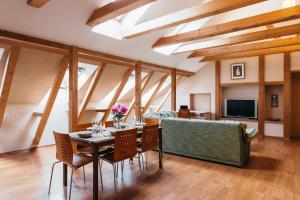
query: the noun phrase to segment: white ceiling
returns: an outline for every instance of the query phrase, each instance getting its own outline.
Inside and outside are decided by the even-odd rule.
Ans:
[[[2,0],[0,3],[0,29],[4,29],[10,31],[68,44],[130,58],[178,68],[193,71],[199,70],[203,64],[199,63],[199,59],[186,59],[187,54],[167,56],[154,51],[152,47],[156,40],[168,33],[171,29],[128,40],[127,39],[119,40],[115,39],[92,32],[90,27],[85,24],[87,20],[95,8],[108,0],[51,0],[41,8],[37,9],[27,5],[27,0]],[[270,0],[256,5],[219,15],[210,19],[206,25],[211,25],[240,18],[280,9],[284,0]],[[148,10],[138,21],[142,22],[201,3],[203,0],[159,0],[152,4]],[[298,5],[300,0],[295,0]]]

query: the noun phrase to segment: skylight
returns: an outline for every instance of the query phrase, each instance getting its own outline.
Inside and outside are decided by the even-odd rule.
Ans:
[[[80,89],[93,74],[96,70],[98,66],[96,65],[89,64],[83,63],[79,63],[78,72],[78,89]],[[61,89],[66,89],[69,85],[69,69],[67,69],[67,70],[64,77],[63,81],[61,85]]]
[[[282,3],[282,7],[285,8],[291,7],[296,5],[296,0],[284,0]]]
[[[135,72],[132,72],[132,73],[129,79],[125,85],[120,95],[119,99],[121,99],[123,97],[131,90],[135,87]],[[141,75],[142,77],[140,78],[144,79],[144,77],[149,73],[144,72],[143,71]]]
[[[92,31],[97,33],[103,35],[116,39],[120,40],[123,39],[126,31],[136,24],[139,19],[147,10],[152,4],[153,3],[150,3],[146,5],[131,11],[132,12],[126,13],[128,14],[121,15],[113,19],[97,25],[92,28]]]

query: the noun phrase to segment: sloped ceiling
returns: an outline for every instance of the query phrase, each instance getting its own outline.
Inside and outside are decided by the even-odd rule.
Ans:
[[[86,21],[97,6],[105,4],[108,0],[83,0],[79,1],[69,0],[51,0],[41,8],[37,9],[27,5],[27,0],[8,0],[4,1],[0,1],[0,29],[5,29],[11,31],[60,42],[81,47],[139,60],[170,66],[192,71],[196,71],[200,69],[203,64],[198,63],[199,59],[186,59],[186,54],[166,56],[155,52],[152,47],[155,41],[173,29],[166,30],[129,40],[124,39],[120,40],[114,39],[92,32],[90,27],[86,25]],[[204,26],[212,25],[235,19],[254,15],[275,10],[281,8],[283,0],[268,0],[268,1],[229,12],[212,17]],[[202,2],[202,0],[158,0],[152,4],[146,13],[139,19],[138,23],[143,22],[173,12],[187,8]],[[299,4],[299,0],[296,0],[296,4]]]
[[[52,85],[54,81],[60,63],[63,57],[60,55],[45,52],[26,49],[21,48],[19,56],[17,62],[15,73],[13,80],[11,89],[8,100],[8,104],[36,104],[40,103],[43,98]]]

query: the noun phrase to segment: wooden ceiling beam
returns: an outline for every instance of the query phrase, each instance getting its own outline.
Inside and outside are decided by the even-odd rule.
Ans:
[[[47,51],[60,54],[64,54],[66,55],[68,54],[71,47],[71,46],[60,43],[42,39],[35,37],[30,36],[17,33],[4,30],[0,30],[0,43],[7,44],[7,45],[20,47],[29,48],[40,50]]]
[[[14,75],[20,50],[18,47],[12,47],[10,50],[10,52],[6,62],[5,71],[4,69],[3,77],[1,85],[0,98],[0,126],[1,128],[2,124],[5,112],[8,99],[11,88]]]
[[[111,101],[108,107],[108,112],[105,112],[105,113],[101,121],[102,121],[103,124],[108,118],[110,114],[111,110],[111,108],[112,108],[115,103],[116,105],[117,100],[118,100],[120,95],[124,88],[128,80],[134,69],[133,67],[132,67],[128,69],[125,74],[120,84],[119,84],[118,88]]]
[[[204,18],[236,9],[244,7],[265,1],[266,0],[233,0],[229,1],[219,0],[215,0],[205,3],[200,3],[199,5],[189,8],[173,13],[151,20],[137,25],[129,30],[125,37],[128,39],[143,35],[157,31],[159,31],[182,24],[187,23]]]
[[[96,71],[96,73],[94,75],[92,81],[91,79],[91,84],[90,84],[85,96],[80,107],[80,109],[78,117],[78,120],[79,122],[83,115],[86,110],[88,103],[89,103],[92,96],[101,77],[106,66],[106,63],[104,63],[100,65]]]
[[[227,54],[212,56],[208,56],[203,58],[200,62],[215,61],[229,59],[242,58],[247,57],[251,57],[263,55],[267,55],[274,54],[283,53],[287,52],[300,51],[300,45],[291,45],[293,46],[275,47],[277,48],[262,49],[250,51],[239,52],[235,53]]]
[[[46,4],[49,0],[27,0],[27,4],[33,7],[38,8],[39,8]]]
[[[231,37],[222,39],[216,40],[213,46],[211,46],[203,48],[191,50],[192,51],[199,51],[212,49],[217,47],[233,45],[244,43],[251,42],[268,39],[291,35],[298,34],[300,33],[300,24],[294,24],[296,25],[292,25],[270,29],[245,34]],[[179,53],[183,53],[185,52],[181,52]]]
[[[45,128],[51,112],[57,96],[62,82],[69,62],[69,57],[67,56],[65,56],[62,60],[58,68],[58,72],[57,73],[50,92],[48,99],[43,112],[42,111],[41,117],[34,139],[32,143],[32,147],[37,147],[39,144]]]
[[[300,5],[296,6],[271,12],[258,15],[237,20],[211,26],[188,32],[167,37],[161,38],[153,45],[154,48],[173,44],[177,43],[188,42],[201,39],[220,35],[228,33],[235,32],[258,27],[262,26],[266,26],[270,29],[274,28],[272,24],[300,18]]]
[[[152,70],[159,71],[170,74],[174,68],[169,67],[156,64],[144,62],[143,61],[139,61],[137,62],[143,66],[141,67]],[[196,74],[193,72],[191,72],[179,69],[176,69],[176,71],[177,75],[190,77],[191,76]]]
[[[145,114],[148,109],[151,105],[152,101],[153,101],[160,90],[162,86],[167,79],[169,75],[164,75],[166,76],[163,76],[160,80],[158,85],[157,86],[149,99],[146,104],[142,111],[142,115]]]
[[[117,0],[100,7],[93,11],[92,15],[89,18],[86,24],[93,27],[97,25],[115,18],[119,16],[127,13],[135,9],[143,6],[152,2],[157,1],[155,0]]]
[[[225,54],[234,53],[246,51],[264,49],[273,48],[278,47],[295,45],[300,44],[300,36],[299,36],[294,37],[281,39],[275,39],[270,41],[260,42],[251,43],[232,46],[230,46],[218,47],[205,50],[196,51],[189,55],[189,58],[201,57]]]

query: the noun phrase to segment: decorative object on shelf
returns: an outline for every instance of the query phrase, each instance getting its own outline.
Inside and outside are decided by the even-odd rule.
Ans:
[[[234,80],[241,79],[245,79],[245,63],[233,63],[235,64],[231,64],[231,79]]]
[[[278,95],[276,94],[274,95],[273,93],[271,96],[271,106],[272,108],[276,108],[279,107],[278,99]]]
[[[128,110],[128,109],[125,105],[119,104],[115,105],[112,108],[113,119],[116,121],[116,125],[115,125],[117,129],[121,129],[122,128],[120,123],[122,119],[125,115]]]

